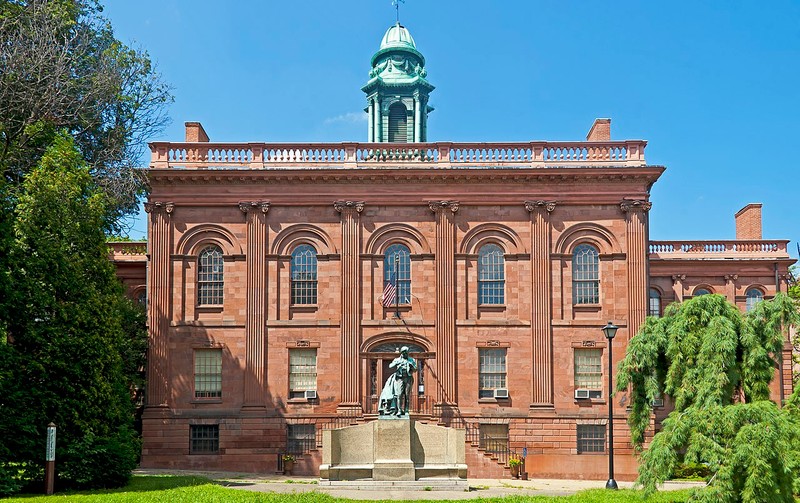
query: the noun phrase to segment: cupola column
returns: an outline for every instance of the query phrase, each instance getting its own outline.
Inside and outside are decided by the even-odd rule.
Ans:
[[[375,99],[370,99],[368,106],[368,142],[375,142],[374,123],[374,115]]]
[[[414,101],[414,142],[418,143],[422,141],[421,130],[421,105],[419,96],[415,96]]]

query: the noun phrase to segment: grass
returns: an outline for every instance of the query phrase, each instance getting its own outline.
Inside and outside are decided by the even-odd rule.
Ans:
[[[288,494],[250,492],[246,490],[232,489],[224,487],[206,478],[182,476],[134,476],[128,486],[118,489],[61,493],[49,497],[30,495],[25,495],[7,499],[8,502],[33,503],[115,503],[119,502],[142,503],[160,502],[177,503],[214,503],[218,502],[249,503],[351,503],[355,500],[348,500],[313,491]],[[467,501],[479,503],[497,502],[504,503],[542,503],[546,502],[569,503],[640,503],[644,501],[640,492],[625,490],[610,492],[603,489],[580,492],[568,497],[516,496],[501,498],[476,498]],[[654,497],[646,501],[653,503],[679,503],[686,502],[689,496],[689,491],[671,491],[657,493]]]

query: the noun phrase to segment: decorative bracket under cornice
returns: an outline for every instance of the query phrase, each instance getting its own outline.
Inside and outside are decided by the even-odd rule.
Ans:
[[[270,206],[270,202],[266,201],[240,201],[238,204],[239,209],[245,214],[251,211],[258,209],[265,214],[269,211]]]
[[[546,209],[547,213],[551,213],[555,208],[557,204],[557,201],[534,200],[536,201],[524,201],[525,208],[528,212],[532,212],[538,209]]]
[[[436,212],[439,210],[449,209],[452,213],[456,213],[459,208],[459,202],[452,200],[443,200],[439,201],[429,201],[428,204],[431,211]]]
[[[628,199],[623,199],[620,205],[620,209],[624,212],[637,211],[637,210],[646,212],[650,210],[652,206],[651,202],[646,200]]]
[[[363,201],[335,201],[333,204],[334,208],[337,212],[342,213],[346,209],[355,209],[356,213],[360,213],[364,210],[365,202]]]
[[[175,205],[173,202],[164,202],[157,201],[153,202],[144,202],[144,208],[146,213],[156,213],[163,212],[167,214],[171,214],[174,211]]]

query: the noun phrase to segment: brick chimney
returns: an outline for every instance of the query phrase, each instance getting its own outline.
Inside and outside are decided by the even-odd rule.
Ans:
[[[209,138],[200,122],[185,122],[185,142],[209,142]]]
[[[745,206],[735,214],[736,230],[736,240],[762,240],[762,203],[752,203]]]
[[[594,122],[586,137],[586,141],[609,141],[611,138],[611,118],[597,118]]]

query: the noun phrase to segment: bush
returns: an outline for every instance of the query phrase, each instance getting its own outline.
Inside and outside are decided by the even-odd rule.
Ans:
[[[119,487],[127,484],[130,479],[132,471],[136,466],[140,446],[131,429],[123,428],[116,435],[109,438],[99,438],[90,431],[81,439],[70,446],[65,453],[59,472],[61,478],[60,482],[70,487],[83,489]]]
[[[710,469],[707,465],[694,463],[680,463],[674,468],[671,479],[705,480],[707,480],[711,473]]]

